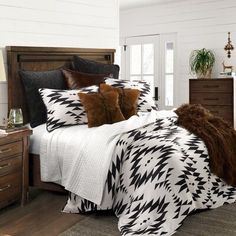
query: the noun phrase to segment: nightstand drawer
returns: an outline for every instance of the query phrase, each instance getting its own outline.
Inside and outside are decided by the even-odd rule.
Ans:
[[[22,173],[20,172],[16,172],[16,173],[3,176],[0,179],[0,206],[2,202],[12,201],[12,200],[20,198],[21,192],[22,177]]]
[[[32,131],[26,128],[23,128],[18,130],[12,131],[5,135],[0,135],[0,209],[16,201],[21,200],[21,205],[25,205],[27,201],[29,193],[29,178],[28,180],[29,172],[28,147],[29,147],[29,137],[32,133]]]
[[[0,159],[6,157],[12,156],[13,155],[22,153],[23,149],[22,145],[22,141],[17,141],[19,142],[15,142],[3,145],[0,146]]]
[[[190,83],[190,88],[192,92],[210,92],[208,93],[215,92],[222,92],[233,93],[233,80],[231,79],[219,80],[215,79],[205,80],[199,80],[195,79],[197,80],[191,80]]]
[[[190,103],[193,104],[211,105],[232,105],[233,103],[233,99],[232,94],[228,93],[197,93],[195,92],[191,94],[190,99]]]
[[[0,161],[0,176],[5,175],[10,173],[14,173],[21,170],[22,166],[22,156],[17,156],[19,157],[14,157],[10,158]]]

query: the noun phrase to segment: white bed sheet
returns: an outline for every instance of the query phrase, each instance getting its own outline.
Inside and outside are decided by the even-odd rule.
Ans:
[[[30,137],[30,146],[29,150],[31,154],[34,154],[39,155],[40,153],[40,145],[42,138],[47,131],[46,128],[46,124],[41,124],[43,125],[40,125],[34,128],[30,128],[33,130],[33,134]]]
[[[42,141],[45,136],[48,132],[46,128],[46,124],[42,124],[34,128],[28,127],[33,130],[33,134],[30,137],[30,146],[29,150],[31,154],[41,155],[40,154],[40,146]],[[87,125],[77,125],[76,128],[78,130],[83,130],[88,128]],[[76,126],[68,126],[69,127],[64,127],[60,128],[60,130],[64,130],[68,129],[72,130],[74,129],[72,128]],[[54,131],[50,132],[53,133],[53,132]]]
[[[48,132],[46,129],[46,123],[41,125],[40,125],[34,128],[32,128],[28,123],[28,127],[33,130],[33,134],[30,137],[30,146],[29,150],[31,154],[41,155],[40,154],[40,146],[42,139],[44,135],[44,134]],[[84,128],[88,126],[86,125],[80,125],[81,129],[86,129]],[[139,113],[139,116],[145,115],[145,113],[141,113],[143,112]],[[70,127],[64,127],[60,129],[65,129]]]

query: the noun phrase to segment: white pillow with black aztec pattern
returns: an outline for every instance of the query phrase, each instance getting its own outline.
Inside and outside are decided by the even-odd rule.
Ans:
[[[39,89],[39,92],[45,105],[47,109],[47,119],[46,126],[48,131],[50,132],[54,130],[63,126],[79,125],[86,124],[88,122],[86,113],[78,95],[79,92],[87,93],[98,92],[98,86],[92,86],[84,88],[77,90],[63,90],[49,89],[43,88]]]
[[[138,104],[137,111],[140,112],[148,112],[152,110],[152,109],[157,110],[157,108],[151,94],[150,86],[147,82],[143,81],[137,81],[139,80],[133,81],[117,79],[107,78],[105,81],[105,83],[109,85],[114,87],[125,88],[137,89],[140,91],[140,95],[138,100]]]

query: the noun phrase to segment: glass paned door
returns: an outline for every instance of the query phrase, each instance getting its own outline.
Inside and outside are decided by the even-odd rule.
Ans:
[[[159,36],[139,36],[141,37],[137,37],[127,38],[126,40],[127,48],[126,77],[131,80],[142,80],[146,81],[150,84],[151,90],[153,96],[154,98],[154,87],[159,85],[158,84],[157,77],[158,68],[158,64],[154,62],[156,57],[155,52],[156,51],[159,44]]]
[[[126,71],[125,75],[127,79],[134,80],[142,80],[146,81],[150,84],[152,94],[154,98],[155,87],[158,87],[158,100],[157,102],[159,109],[171,109],[174,107],[175,103],[174,79],[176,74],[175,69],[176,47],[176,34],[167,34],[165,35],[145,36],[141,36],[126,38],[126,43],[127,47],[125,54],[125,65]]]

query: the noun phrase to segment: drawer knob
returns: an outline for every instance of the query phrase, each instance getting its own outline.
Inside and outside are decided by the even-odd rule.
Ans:
[[[213,110],[209,111],[214,114],[219,114],[219,111],[211,111]]]
[[[9,184],[7,186],[0,188],[0,192],[4,191],[12,186]]]
[[[11,166],[11,163],[8,163],[0,166],[0,170],[8,167]]]
[[[205,98],[202,100],[211,101],[216,101],[220,99],[218,98]]]
[[[4,149],[0,150],[0,154],[6,153],[11,151],[13,149],[9,148]]]
[[[206,88],[218,88],[220,86],[218,85],[206,85],[202,87]]]

